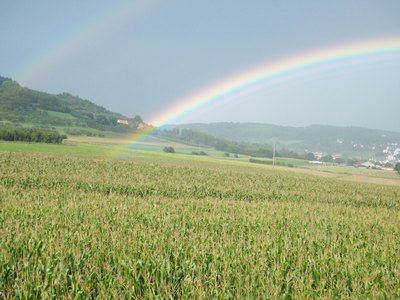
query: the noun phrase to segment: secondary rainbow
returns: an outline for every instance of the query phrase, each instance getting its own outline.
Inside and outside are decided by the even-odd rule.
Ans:
[[[74,59],[75,55],[92,47],[99,41],[106,38],[125,24],[125,22],[131,22],[142,17],[153,6],[149,2],[133,1],[116,1],[111,3],[101,10],[99,9],[94,10],[93,17],[81,24],[77,24],[74,28],[72,25],[70,31],[62,33],[48,45],[43,45],[44,48],[24,62],[16,69],[12,75],[19,83],[30,86],[39,82],[52,76],[54,70],[65,67],[71,59]]]
[[[253,68],[226,78],[177,101],[166,110],[150,119],[150,123],[156,126],[160,126],[172,123],[181,117],[189,114],[200,108],[229,96],[231,96],[266,82],[279,79],[291,78],[308,72],[317,70],[319,72],[329,67],[336,67],[349,64],[370,62],[376,60],[400,59],[400,38],[399,36],[363,41],[326,48],[300,54],[288,57]],[[133,143],[145,135],[151,133],[153,129],[148,129],[139,134],[133,135],[130,140]]]

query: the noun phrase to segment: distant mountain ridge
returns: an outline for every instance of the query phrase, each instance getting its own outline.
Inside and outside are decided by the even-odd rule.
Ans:
[[[357,151],[381,152],[389,146],[400,146],[400,133],[381,130],[363,128],[359,127],[342,127],[323,125],[313,125],[306,127],[298,127],[282,126],[259,123],[244,123],[220,122],[207,124],[201,123],[175,125],[175,127],[182,128],[191,129],[208,133],[217,137],[237,141],[271,144],[275,142],[291,150],[300,152],[305,151],[319,151],[332,153],[334,152]]]
[[[15,81],[9,78],[0,76],[0,121],[9,122],[16,124],[27,124],[35,126],[54,126],[68,128],[83,128],[112,131],[117,132],[129,132],[136,129],[142,122],[140,116],[129,118],[121,114],[113,112],[88,100],[84,100],[68,93],[64,93],[56,95],[33,90],[28,88],[22,87]]]

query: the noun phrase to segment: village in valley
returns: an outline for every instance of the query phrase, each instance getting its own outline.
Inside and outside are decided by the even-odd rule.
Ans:
[[[370,150],[376,151],[376,155],[367,159],[362,157],[349,158],[345,159],[343,154],[339,153],[328,154],[323,152],[312,152],[316,160],[309,161],[309,163],[314,164],[330,164],[328,163],[345,164],[356,168],[377,169],[390,171],[395,170],[396,164],[400,163],[400,143],[387,143],[386,145],[372,146],[371,145]],[[368,150],[368,147],[364,145],[354,143],[353,146],[356,149],[361,149]],[[340,143],[344,143],[341,140]]]

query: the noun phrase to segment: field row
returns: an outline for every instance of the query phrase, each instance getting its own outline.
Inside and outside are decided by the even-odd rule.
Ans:
[[[68,158],[50,155],[0,154],[0,291],[5,298],[117,298],[127,297],[140,298],[283,298],[400,298],[400,236],[399,211],[400,187],[348,183],[285,171],[243,167],[232,165],[162,159],[158,160],[141,159],[113,161],[98,159]]]

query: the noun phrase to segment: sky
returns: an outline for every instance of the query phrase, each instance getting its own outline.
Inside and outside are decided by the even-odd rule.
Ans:
[[[24,86],[51,93],[68,92],[130,117],[139,114],[146,122],[191,95],[231,76],[267,63],[324,48],[393,36],[400,37],[400,1],[341,0],[335,1],[246,1],[226,0],[212,1],[165,1],[147,0],[143,1],[61,0],[0,0],[0,75],[12,78]],[[293,126],[307,126],[313,124],[322,124],[342,126],[359,126],[400,132],[400,55],[382,59],[340,66],[272,82],[262,83],[247,91],[223,98],[174,119],[174,123],[215,122],[257,122]]]

